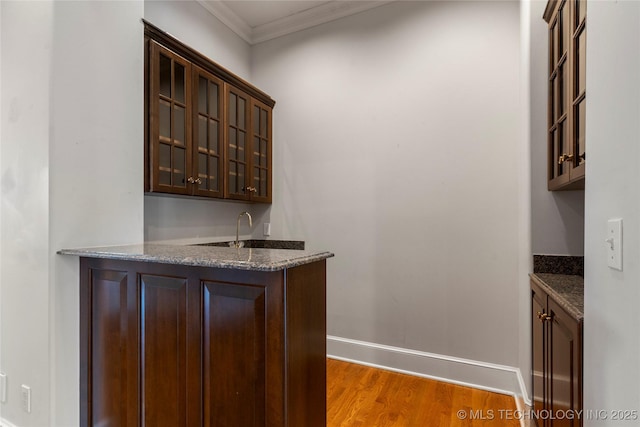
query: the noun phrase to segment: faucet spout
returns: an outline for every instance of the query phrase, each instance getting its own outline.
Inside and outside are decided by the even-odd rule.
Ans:
[[[252,226],[252,218],[250,214],[248,212],[244,211],[239,214],[237,220],[236,237],[234,245],[236,249],[240,247],[239,236],[239,226],[241,218],[245,215],[247,216],[250,229]]]

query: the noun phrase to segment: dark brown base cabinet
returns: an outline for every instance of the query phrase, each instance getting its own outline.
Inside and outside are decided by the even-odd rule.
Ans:
[[[583,406],[582,379],[582,357],[583,349],[582,338],[583,322],[572,317],[550,296],[541,288],[531,281],[532,299],[532,361],[533,413],[538,416],[536,422],[538,427],[578,427],[583,425],[581,417]]]
[[[133,426],[302,427],[326,426],[326,323],[325,304],[326,264],[324,260],[278,271],[251,271],[89,258],[81,258],[80,319],[81,330],[80,413],[81,426]]]

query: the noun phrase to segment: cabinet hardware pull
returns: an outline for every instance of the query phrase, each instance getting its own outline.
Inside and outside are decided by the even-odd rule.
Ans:
[[[558,165],[560,165],[565,162],[568,161],[572,160],[574,156],[572,154],[568,154],[564,153],[558,157]]]
[[[552,316],[546,313],[538,312],[537,313],[537,318],[542,322],[546,321],[550,321],[552,320]]]
[[[189,177],[187,180],[188,182],[193,184],[195,181],[193,177]]]
[[[195,181],[195,183],[200,184],[202,184],[202,180],[199,178],[198,177]]]

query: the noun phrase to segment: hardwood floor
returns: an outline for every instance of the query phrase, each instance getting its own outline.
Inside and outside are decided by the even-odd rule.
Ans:
[[[327,427],[499,427],[520,427],[514,397],[480,390],[345,362],[332,359],[327,359]]]

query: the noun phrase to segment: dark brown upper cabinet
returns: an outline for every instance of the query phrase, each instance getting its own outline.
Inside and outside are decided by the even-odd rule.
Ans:
[[[272,203],[272,111],[275,101],[266,94],[154,26],[145,21],[145,141],[145,191],[149,192],[241,200],[252,202]]]
[[[548,190],[569,190],[584,189],[586,159],[585,152],[586,87],[585,83],[586,65],[586,0],[549,0],[543,17],[549,26],[548,131]]]

